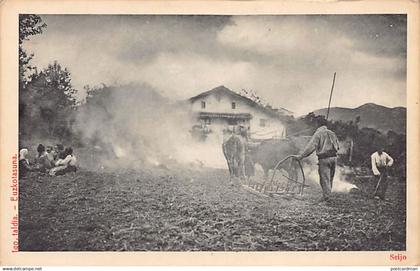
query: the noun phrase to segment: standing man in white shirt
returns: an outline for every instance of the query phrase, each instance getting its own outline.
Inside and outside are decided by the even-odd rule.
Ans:
[[[387,175],[387,169],[393,165],[393,161],[392,157],[385,152],[381,146],[377,152],[373,153],[371,156],[372,169],[376,182],[376,184],[374,196],[376,199],[380,199],[384,200],[388,184]]]

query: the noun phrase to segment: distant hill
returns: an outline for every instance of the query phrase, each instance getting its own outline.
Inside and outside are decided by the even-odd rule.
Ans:
[[[368,103],[353,109],[349,108],[334,107],[330,108],[329,119],[335,121],[339,120],[347,122],[350,121],[355,121],[357,116],[360,116],[360,120],[359,127],[361,128],[365,127],[374,128],[382,132],[386,132],[390,130],[394,131],[394,132],[406,134],[406,107],[400,107],[390,108],[372,103]],[[314,115],[322,115],[326,116],[327,110],[326,108],[314,111]]]

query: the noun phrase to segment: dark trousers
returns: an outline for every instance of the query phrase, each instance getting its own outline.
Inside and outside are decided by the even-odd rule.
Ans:
[[[69,165],[66,168],[59,170],[55,173],[56,176],[63,175],[67,173],[73,172],[77,172],[77,167]]]
[[[336,157],[330,157],[326,158],[320,159],[319,160],[318,166],[319,166],[318,170],[320,178],[320,184],[323,192],[323,196],[325,200],[329,200],[330,198],[334,175],[335,175],[335,171],[337,159]]]
[[[245,173],[246,177],[248,177],[255,176],[255,171],[254,164],[255,164],[253,160],[251,155],[247,153],[245,156],[245,163],[244,161]]]
[[[387,171],[386,167],[378,167],[378,171],[380,172],[380,175],[375,175],[375,195],[373,196],[377,196],[382,199],[385,199],[385,196],[388,185]]]

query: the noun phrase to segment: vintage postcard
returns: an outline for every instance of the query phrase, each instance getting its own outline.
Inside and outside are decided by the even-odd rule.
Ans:
[[[365,265],[414,266],[420,263],[418,198],[419,192],[419,2],[413,1],[302,2],[263,1],[251,2],[205,1],[201,2],[95,1],[2,1],[1,6],[1,233],[0,265]]]

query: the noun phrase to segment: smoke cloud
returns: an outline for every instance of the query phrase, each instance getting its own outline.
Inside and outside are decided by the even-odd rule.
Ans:
[[[352,184],[347,181],[346,171],[344,167],[338,166],[337,165],[333,182],[332,192],[347,193],[348,193],[353,189],[358,189],[357,185]],[[314,159],[312,159],[310,164],[305,164],[304,169],[305,176],[307,181],[314,184],[319,185],[319,179],[318,168],[314,162]]]
[[[84,140],[90,147],[90,156],[83,158],[83,164],[89,167],[101,167],[113,170],[117,168],[142,168],[149,166],[166,168],[164,169],[175,168],[181,164],[193,168],[209,167],[216,168],[226,168],[226,162],[222,152],[222,135],[213,134],[204,141],[199,141],[193,138],[191,130],[196,121],[190,110],[188,101],[175,101],[164,97],[150,85],[133,83],[132,84],[98,88],[87,102],[80,107],[75,128]],[[345,168],[337,166],[332,192],[347,192],[358,187],[346,181],[346,175]],[[319,177],[316,157],[312,154],[304,163],[304,170],[307,181],[319,186]],[[257,163],[255,178],[263,180],[264,176],[261,169]],[[301,138],[300,147],[304,146],[309,138]]]
[[[142,167],[146,165],[167,168],[181,163],[196,167],[206,166],[211,167],[226,167],[221,146],[221,139],[215,137],[205,142],[195,141],[190,132],[195,121],[189,110],[189,102],[176,102],[163,97],[152,87],[146,84],[136,84],[97,88],[92,98],[87,97],[87,102],[80,108],[75,128],[85,142],[89,142],[89,146],[94,154],[90,157],[85,157],[86,165],[93,167],[97,166],[111,168],[121,167],[130,168]]]

